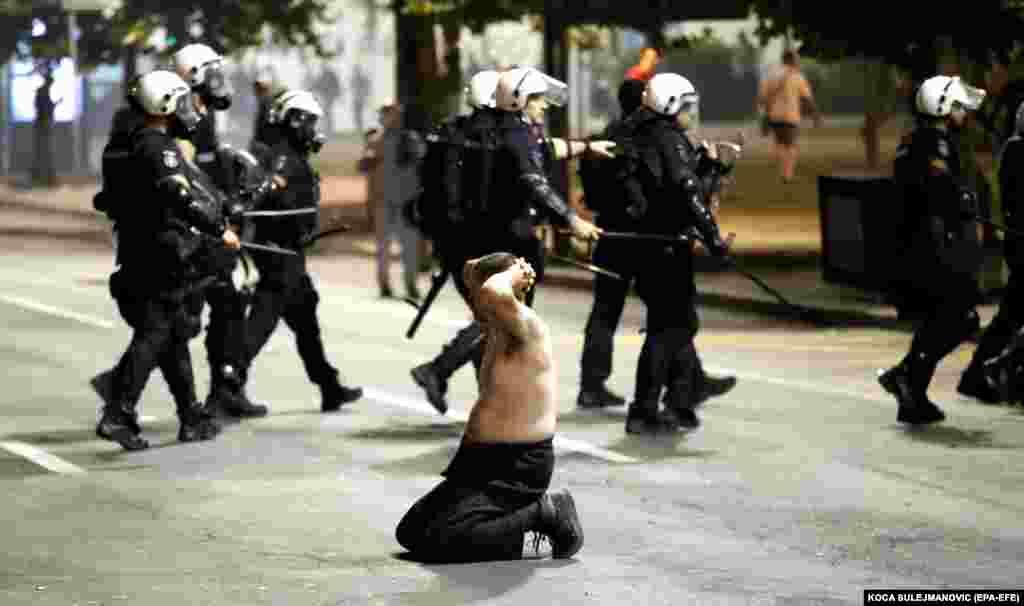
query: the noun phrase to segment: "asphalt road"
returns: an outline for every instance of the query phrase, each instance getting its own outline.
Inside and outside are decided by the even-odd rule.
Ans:
[[[476,388],[469,369],[451,383],[452,412],[437,416],[408,377],[408,368],[431,357],[467,316],[453,290],[446,290],[413,342],[402,336],[414,310],[402,303],[377,300],[370,258],[318,257],[311,262],[322,293],[321,315],[328,350],[347,381],[366,387],[366,397],[338,414],[322,415],[286,329],[282,327],[253,369],[250,395],[271,405],[271,417],[228,427],[213,443],[179,445],[170,396],[156,373],[140,402],[145,432],[154,448],[130,454],[92,434],[98,404],[87,379],[113,363],[130,337],[105,289],[111,253],[97,244],[6,238],[0,241],[0,357],[7,372],[0,401],[0,604],[64,605],[267,604],[860,604],[864,588],[1005,588],[1024,585],[1024,412],[958,399],[952,388],[971,351],[965,346],[945,360],[931,394],[950,418],[941,426],[911,431],[895,423],[895,404],[874,382],[875,369],[897,362],[908,344],[908,334],[874,329],[816,329],[729,311],[704,309],[698,348],[709,370],[739,374],[736,390],[704,405],[700,430],[661,440],[625,436],[623,410],[596,413],[575,411],[581,334],[590,302],[590,293],[543,287],[536,307],[552,328],[558,360],[561,414],[554,486],[573,490],[586,532],[586,545],[574,560],[431,566],[406,561],[392,531],[409,504],[432,487],[455,449]],[[631,300],[617,340],[613,389],[629,394],[642,339],[643,306]],[[206,393],[207,372],[201,339],[192,347],[200,398]]]

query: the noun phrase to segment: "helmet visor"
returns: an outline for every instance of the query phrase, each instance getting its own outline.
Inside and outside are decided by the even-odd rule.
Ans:
[[[976,88],[966,84],[961,81],[959,84],[963,91],[963,95],[957,100],[964,109],[968,111],[975,111],[980,107],[986,96],[986,92],[984,89]]]
[[[569,96],[567,84],[559,80],[553,78],[541,72],[537,72],[544,80],[547,87],[543,94],[544,98],[551,106],[562,107],[567,104]]]
[[[202,117],[195,107],[191,94],[183,94],[178,97],[175,108],[174,114],[180,122],[183,127],[189,132],[195,131]]]

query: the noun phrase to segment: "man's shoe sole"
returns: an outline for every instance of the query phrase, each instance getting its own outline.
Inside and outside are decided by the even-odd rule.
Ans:
[[[584,536],[582,526],[580,522],[576,508],[574,499],[568,491],[563,489],[549,495],[556,508],[560,516],[565,512],[571,522],[574,534],[579,539],[565,551],[561,551],[553,545],[552,557],[555,559],[565,559],[573,557],[582,547],[584,543]],[[562,504],[561,508],[558,503]]]

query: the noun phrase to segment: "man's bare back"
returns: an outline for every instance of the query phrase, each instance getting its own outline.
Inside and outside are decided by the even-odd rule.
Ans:
[[[474,311],[485,331],[486,345],[479,378],[480,396],[470,415],[464,437],[466,441],[478,443],[513,442],[537,442],[554,436],[557,416],[555,394],[556,373],[549,334],[546,326],[536,313],[521,301],[535,281],[535,272],[524,259],[514,259],[508,268],[489,276],[482,276],[480,261],[494,255],[466,262],[464,276],[473,293]]]

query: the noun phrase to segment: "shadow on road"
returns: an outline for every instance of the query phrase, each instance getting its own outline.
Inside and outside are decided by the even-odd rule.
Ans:
[[[901,428],[904,434],[911,440],[955,448],[967,448],[1004,449],[1010,450],[1024,449],[1024,444],[1010,444],[1002,442],[994,441],[991,430],[968,430],[946,425],[927,427],[911,427]]]
[[[443,595],[453,603],[469,603],[493,599],[509,592],[526,583],[538,570],[563,568],[577,564],[575,560],[532,560],[462,564],[435,564],[420,562],[407,551],[394,555],[397,559],[418,564],[424,569],[437,575],[437,586],[430,588],[433,595]]]

